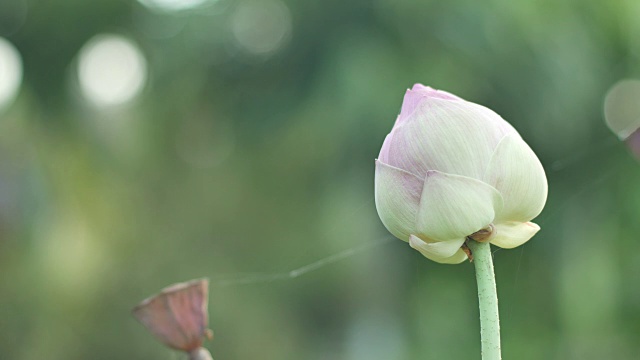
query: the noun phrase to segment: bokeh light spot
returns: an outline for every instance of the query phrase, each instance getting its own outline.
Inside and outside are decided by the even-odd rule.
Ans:
[[[292,27],[292,21],[290,12],[286,5],[280,0],[249,0],[240,4],[233,15],[231,25],[233,35],[239,46],[249,53],[257,55],[263,55],[272,53],[280,48],[290,39]]]
[[[84,96],[97,106],[105,107],[123,104],[131,100],[140,93],[145,84],[147,75],[146,60],[138,47],[129,40],[120,36],[103,34],[93,38],[82,48],[79,58],[78,77],[81,90]]]
[[[0,37],[0,111],[11,104],[15,98],[22,82],[22,61],[19,53],[11,43]]]
[[[624,140],[640,128],[640,80],[626,79],[618,82],[609,90],[605,98],[604,110],[606,123],[609,127],[620,139]]]
[[[191,9],[199,6],[203,4],[206,0],[137,0],[142,4],[147,7],[155,10],[172,11],[177,11]]]

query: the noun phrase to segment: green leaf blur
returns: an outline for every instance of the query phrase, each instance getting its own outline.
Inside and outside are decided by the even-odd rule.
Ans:
[[[0,109],[0,359],[22,360],[184,359],[161,345],[129,314],[134,304],[172,283],[205,276],[210,278],[210,324],[216,338],[206,344],[215,359],[398,360],[431,359],[479,359],[480,346],[473,264],[450,266],[433,263],[388,233],[378,219],[373,200],[374,160],[399,111],[405,89],[418,82],[450,92],[493,109],[517,128],[545,165],[550,191],[546,208],[535,221],[543,229],[522,248],[494,252],[505,359],[636,359],[640,357],[640,241],[640,165],[604,124],[603,103],[608,90],[621,79],[640,78],[640,5],[634,1],[382,0],[365,1],[209,0],[184,9],[159,9],[159,1],[3,0],[0,4],[0,33],[22,56],[23,80],[14,102]],[[86,99],[78,78],[81,48],[99,34],[115,34],[135,45],[146,61],[146,79],[139,95],[122,105],[100,108]],[[290,273],[320,260],[322,267]]]

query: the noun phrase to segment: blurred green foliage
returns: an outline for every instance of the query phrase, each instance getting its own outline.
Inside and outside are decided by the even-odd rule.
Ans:
[[[521,249],[495,251],[505,359],[640,359],[640,288],[636,283],[640,268],[640,166],[603,124],[602,105],[607,90],[619,79],[640,77],[640,4],[636,1],[422,1],[416,0],[286,1],[280,4],[290,16],[290,33],[274,51],[257,54],[240,47],[232,32],[238,7],[260,4],[257,0],[211,0],[196,8],[173,12],[151,9],[133,1],[67,1],[5,0],[0,6],[0,34],[14,44],[24,60],[24,81],[17,102],[0,114],[0,359],[181,359],[158,343],[130,315],[130,309],[142,299],[171,283],[208,275],[211,280],[210,319],[216,340],[207,344],[216,359],[479,359],[480,345],[473,265],[448,266],[431,263],[401,241],[389,240],[297,277],[271,278],[344,251],[391,238],[377,218],[373,200],[373,161],[399,110],[405,89],[418,82],[446,90],[495,110],[514,125],[540,157],[548,173],[551,197],[538,221],[543,230]],[[137,43],[148,62],[148,81],[144,91],[133,103],[114,109],[97,109],[85,103],[74,84],[78,52],[89,39],[100,33],[118,33]]]

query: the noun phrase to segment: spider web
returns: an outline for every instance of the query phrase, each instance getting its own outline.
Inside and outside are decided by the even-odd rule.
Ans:
[[[254,272],[248,273],[244,272],[213,276],[210,285],[218,287],[271,283],[273,282],[291,280],[319,270],[390,243],[397,240],[389,233],[372,241],[370,240],[324,257],[288,271],[272,272]],[[552,220],[574,201],[584,194],[605,181],[615,173],[621,162],[610,162],[605,169],[598,169],[599,175],[575,187],[574,192],[568,195],[562,203],[547,212],[536,221],[540,227]],[[614,136],[602,141],[601,145],[590,150],[575,153],[550,164],[547,175],[553,176],[571,169],[575,166],[589,161],[594,153],[608,152],[619,142]],[[524,254],[525,244],[521,248],[515,278],[517,286],[520,269]],[[373,202],[373,194],[369,199],[366,200],[356,208],[360,209]],[[356,214],[352,214],[343,221],[349,220]],[[498,248],[493,253],[494,255],[502,249]],[[508,317],[509,309],[506,310]]]

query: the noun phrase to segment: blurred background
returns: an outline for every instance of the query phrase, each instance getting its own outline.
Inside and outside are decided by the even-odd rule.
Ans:
[[[374,160],[398,113],[405,90],[418,81],[492,108],[513,124],[539,156],[546,169],[551,190],[546,208],[536,221],[543,230],[521,249],[495,251],[504,359],[639,359],[640,351],[640,164],[604,123],[605,97],[617,83],[640,78],[640,2],[634,1],[387,0],[321,1],[265,0],[67,0],[63,1],[1,0],[0,5],[0,358],[13,360],[58,359],[186,359],[158,343],[129,313],[135,304],[169,284],[203,276],[210,277],[210,324],[216,338],[207,344],[215,359],[334,359],[347,360],[480,359],[479,324],[473,266],[467,262],[457,266],[434,264],[386,232],[377,217],[373,199]],[[640,93],[612,101],[612,111],[640,104]]]

